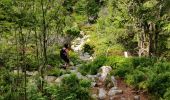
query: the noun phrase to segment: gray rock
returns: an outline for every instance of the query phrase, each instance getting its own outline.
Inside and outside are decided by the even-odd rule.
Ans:
[[[99,88],[99,93],[98,98],[101,100],[105,99],[106,98],[106,94],[107,92],[103,89],[105,88]]]
[[[122,94],[124,92],[122,90],[118,90],[117,87],[114,87],[110,89],[108,93],[109,96],[113,96],[118,94]]]
[[[78,71],[76,70],[70,70],[71,73],[76,73]]]
[[[56,79],[55,82],[57,84],[61,84],[62,80],[61,82],[62,79],[60,77]]]
[[[139,95],[135,95],[137,96],[134,96],[134,100],[140,100],[140,96]]]
[[[112,69],[110,66],[103,66],[99,69],[101,70],[101,75],[99,79],[100,80],[104,82],[105,81],[107,76],[110,72]]]
[[[30,76],[34,76],[38,74],[38,71],[32,71],[34,72],[26,71],[26,74]]]
[[[91,87],[95,87],[96,86],[96,82],[91,82]]]
[[[76,73],[76,74],[78,78],[79,79],[83,79],[85,77],[79,72]]]
[[[97,94],[92,94],[92,98],[96,100],[98,98]]]
[[[116,85],[117,87],[117,81],[114,76],[111,76],[111,80],[115,87]]]
[[[44,78],[47,82],[51,83],[56,81],[55,80],[58,78],[54,76],[45,76]]]
[[[86,75],[86,77],[93,81],[94,83],[97,77],[96,75]]]
[[[121,97],[121,100],[126,100],[126,98],[125,97]]]

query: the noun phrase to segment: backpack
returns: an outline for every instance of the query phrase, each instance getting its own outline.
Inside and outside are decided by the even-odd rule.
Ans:
[[[67,57],[67,54],[66,49],[62,48],[60,51],[60,57],[63,57],[61,58],[66,57]]]

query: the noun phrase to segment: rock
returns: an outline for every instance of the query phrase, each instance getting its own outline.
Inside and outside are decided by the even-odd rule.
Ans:
[[[126,100],[125,97],[121,97],[121,99],[119,100]]]
[[[94,100],[96,100],[98,98],[97,94],[93,94],[92,97]]]
[[[79,72],[76,73],[76,74],[78,78],[79,79],[83,79],[84,78],[82,74]]]
[[[18,70],[13,70],[14,74],[18,74]],[[19,70],[19,74],[22,74],[22,70]]]
[[[101,71],[101,77],[99,78],[101,82],[102,80],[104,82],[105,81],[107,76],[110,72],[112,69],[110,66],[102,66],[101,69],[102,73]]]
[[[100,87],[99,92],[98,98],[101,100],[105,99],[106,97],[106,92],[102,87],[101,89]]]
[[[140,96],[139,95],[135,95],[137,96],[134,96],[134,100],[140,100]]]
[[[97,76],[95,75],[87,75],[85,76],[94,82],[96,81]]]
[[[60,77],[56,79],[55,82],[55,83],[59,84],[63,81],[61,81],[62,79]]]
[[[98,82],[97,85],[98,86],[102,86],[104,84],[102,82]]]
[[[76,70],[70,70],[71,73],[76,73],[78,71]]]
[[[91,87],[95,87],[96,86],[96,82],[91,82]]]
[[[44,78],[47,82],[51,83],[56,81],[55,80],[58,78],[54,76],[45,76]]]
[[[26,74],[30,76],[34,76],[38,74],[38,71],[32,71],[34,72],[26,71]]]
[[[110,97],[109,100],[114,100],[114,97]]]
[[[111,76],[111,80],[115,87],[116,85],[117,87],[117,81],[114,76]]]
[[[118,90],[117,87],[114,87],[110,89],[108,93],[109,96],[113,96],[118,94],[122,94],[124,92],[122,90]]]

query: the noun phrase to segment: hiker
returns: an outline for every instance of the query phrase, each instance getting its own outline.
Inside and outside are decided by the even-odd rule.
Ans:
[[[65,64],[63,66],[66,70],[66,67],[70,65],[70,61],[68,53],[69,51],[69,45],[68,44],[64,44],[64,47],[61,49],[60,54],[61,59],[64,60]]]

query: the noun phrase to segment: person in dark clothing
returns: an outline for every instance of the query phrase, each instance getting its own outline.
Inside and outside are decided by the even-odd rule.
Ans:
[[[61,59],[65,62],[64,66],[66,69],[67,65],[68,67],[70,63],[69,54],[68,56],[69,49],[69,45],[68,44],[64,44],[64,46],[60,51],[60,55]]]

